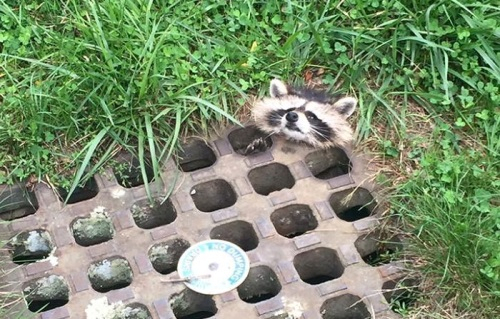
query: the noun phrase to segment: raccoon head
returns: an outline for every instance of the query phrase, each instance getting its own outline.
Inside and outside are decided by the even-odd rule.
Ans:
[[[252,113],[256,124],[261,130],[269,134],[282,134],[291,139],[305,142],[315,147],[346,146],[353,138],[353,133],[346,119],[354,112],[357,102],[356,98],[350,97],[329,96],[326,92],[314,90],[307,88],[296,88],[288,86],[278,79],[272,79],[270,86],[270,96],[256,102],[252,109]]]

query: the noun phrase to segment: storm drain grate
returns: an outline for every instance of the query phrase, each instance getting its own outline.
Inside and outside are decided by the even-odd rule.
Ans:
[[[305,157],[305,162],[308,168],[315,177],[324,180],[347,174],[352,170],[352,164],[345,152],[345,151],[340,148],[330,148],[330,149],[314,151]]]
[[[118,318],[123,319],[153,319],[153,318],[148,308],[144,304],[138,303],[132,303],[123,308],[118,315]]]
[[[94,197],[98,194],[99,190],[95,180],[92,176],[85,184],[81,186],[77,186],[70,196],[68,197],[69,193],[66,188],[58,188],[58,194],[59,198],[62,202],[66,202],[68,204],[72,204],[76,203],[90,199]]]
[[[240,299],[248,303],[255,303],[272,298],[280,292],[282,287],[277,276],[272,269],[267,266],[262,265],[250,269],[248,276],[246,279],[237,289]]]
[[[237,129],[228,134],[228,139],[232,148],[236,153],[244,156],[264,152],[271,148],[273,144],[271,137],[258,130],[255,126],[248,126],[248,127]]]
[[[91,264],[88,270],[88,277],[93,289],[99,292],[105,292],[122,288],[128,286],[132,281],[132,270],[128,261],[124,258],[117,256],[108,258],[95,262]]]
[[[334,250],[327,248],[322,247],[307,251],[294,256],[294,265],[301,279],[305,282],[312,285],[316,285],[321,283],[339,278],[344,273],[344,268],[337,254]]]
[[[268,195],[273,192],[286,188],[290,189],[295,185],[295,181],[289,169],[285,165],[278,163],[273,163],[268,165],[255,168],[249,172],[248,177],[251,184],[257,193],[263,195]]]
[[[363,188],[353,188],[332,194],[330,198],[330,204],[340,219],[350,222],[365,218],[373,214],[376,203],[369,191]]]
[[[216,226],[211,230],[210,235],[210,239],[218,239],[228,241],[234,243],[245,251],[253,250],[258,246],[259,240],[257,235],[253,227],[250,223],[243,221],[234,221],[222,225]]]
[[[367,235],[360,236],[354,243],[357,250],[364,262],[372,266],[378,266],[389,263],[397,256],[395,256],[398,251],[402,250],[402,244],[398,237],[393,237],[385,240],[384,235],[377,232],[374,232]]]
[[[178,167],[184,172],[189,172],[208,167],[214,164],[216,160],[216,156],[214,152],[207,144],[200,140],[197,140],[189,144],[182,145],[180,152],[177,154],[176,159]]]
[[[110,217],[104,212],[94,212],[90,215],[85,217],[77,217],[71,224],[71,229],[76,242],[78,244],[82,246],[89,246],[98,244],[112,239],[114,234],[114,229]]]
[[[160,199],[156,199],[152,201],[148,199],[143,199],[133,204],[131,208],[131,213],[135,223],[139,227],[145,229],[149,229],[172,223],[177,217],[177,213],[174,206],[172,204],[168,199],[164,201]]]
[[[8,287],[14,292],[22,294],[24,301],[16,306],[15,311],[40,312],[39,319],[83,318],[96,319],[94,312],[104,316],[104,308],[114,310],[108,317],[118,319],[128,318],[177,319],[216,318],[220,319],[251,318],[273,319],[394,318],[395,304],[411,303],[415,292],[408,287],[413,283],[402,280],[401,268],[392,261],[402,247],[401,241],[376,231],[379,200],[366,178],[367,166],[344,147],[319,150],[264,134],[252,126],[234,129],[214,140],[192,139],[182,145],[182,150],[166,162],[159,181],[153,181],[153,169],[146,154],[143,160],[127,153],[119,153],[111,166],[97,175],[68,198],[63,189],[55,191],[39,183],[32,192],[26,185],[0,186],[0,219],[11,221],[0,225],[0,235],[7,235],[6,255],[9,279],[4,283],[22,283]],[[218,239],[233,243],[245,251],[250,261],[249,275],[237,289],[220,295],[210,296],[190,291],[178,277],[177,266],[181,255],[192,245],[208,239]]]
[[[17,264],[32,263],[48,257],[52,251],[54,247],[50,234],[46,230],[40,229],[34,229],[36,230],[26,231],[20,233],[9,241],[8,246],[12,255],[12,261]]]
[[[62,276],[51,275],[50,276],[32,280],[26,283],[23,289],[24,299],[28,305],[28,309],[33,312],[46,311],[65,305],[69,300],[69,288],[67,283]]]
[[[5,187],[2,189],[0,189],[0,219],[7,221],[16,220],[14,219],[22,218],[34,214],[38,210],[39,206],[37,199],[34,193],[20,187]]]
[[[351,318],[349,319],[370,319],[371,315],[366,306],[360,298],[356,296],[349,294],[344,294],[337,297],[329,299],[321,306],[321,313],[323,318],[326,319]]]
[[[116,163],[113,169],[116,180],[118,184],[126,188],[130,188],[142,185],[146,182],[148,183],[152,181],[154,176],[153,166],[152,168],[151,161],[147,157],[143,159],[144,167],[144,172],[141,168],[141,160],[137,157],[129,153],[124,152],[117,155],[116,159]]]
[[[312,231],[318,226],[318,222],[315,217],[312,210],[308,205],[298,204],[293,204],[276,210],[271,214],[270,218],[278,233],[284,237],[291,238],[301,235],[308,231]]]
[[[230,184],[226,180],[221,179],[205,182],[194,186],[190,193],[196,207],[203,212],[211,212],[220,209],[229,207],[235,204],[237,198],[236,194]]]
[[[209,296],[200,294],[187,289],[186,289],[181,292],[170,297],[170,305],[172,309],[176,319],[200,319],[207,318],[211,317],[217,313],[217,308],[215,303],[213,299]]]
[[[162,274],[168,274],[174,272],[177,268],[177,264],[182,254],[190,247],[190,243],[186,240],[181,238],[176,238],[153,245],[149,250],[148,256],[152,265],[156,271]]]

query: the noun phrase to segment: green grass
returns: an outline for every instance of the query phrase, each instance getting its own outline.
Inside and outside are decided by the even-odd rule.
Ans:
[[[1,267],[6,261],[6,259],[10,257],[6,255],[3,252],[6,248],[7,241],[4,239],[6,234],[2,234],[0,241],[0,250],[3,250],[0,254],[0,318],[25,319],[29,319],[34,318],[34,315],[27,310],[12,309],[24,300],[21,293],[15,293],[11,291],[21,285],[17,282],[13,282],[13,276],[9,276],[15,271],[10,268],[8,269]],[[5,222],[0,220],[0,224]],[[0,204],[0,210],[1,208],[1,202]]]
[[[344,93],[356,94],[360,102],[357,123],[358,139],[375,138],[387,156],[397,158],[406,150],[399,174],[404,173],[407,160],[417,163],[416,171],[405,184],[399,185],[392,202],[406,230],[414,235],[409,250],[427,262],[419,271],[434,287],[425,293],[417,312],[432,309],[421,317],[446,317],[448,300],[456,300],[453,306],[458,315],[480,306],[479,319],[497,315],[500,263],[499,241],[498,180],[500,79],[500,11],[496,1],[448,0],[435,1],[387,0],[303,1],[234,1],[226,3],[214,0],[186,1],[78,0],[0,1],[0,183],[10,183],[33,176],[72,189],[109,161],[118,149],[126,149],[136,154],[143,164],[149,157],[157,173],[161,162],[173,152],[184,134],[204,133],[218,123],[236,120],[231,116],[253,96],[265,94],[270,78],[279,77],[298,82],[306,68],[324,68],[323,83]],[[412,135],[412,105],[418,105],[429,114],[435,130]],[[379,127],[386,127],[386,135],[379,134]]]
[[[421,280],[433,287],[424,290],[422,302],[432,309],[429,313],[416,309],[414,313],[427,318],[498,318],[500,311],[500,214],[500,163],[498,142],[494,149],[460,145],[458,137],[447,124],[441,124],[434,137],[439,142],[423,153],[420,163],[421,167],[407,182],[399,186],[393,198],[393,207],[403,223],[403,228],[410,231],[410,242],[408,250],[414,256],[411,260],[418,262],[415,266]],[[496,118],[496,125],[500,124],[500,118]],[[448,315],[444,315],[445,309]]]

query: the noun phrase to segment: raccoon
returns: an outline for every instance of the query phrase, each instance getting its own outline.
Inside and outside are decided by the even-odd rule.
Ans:
[[[301,141],[318,148],[326,148],[336,146],[345,146],[353,140],[353,133],[346,119],[354,112],[357,102],[356,98],[350,97],[332,96],[323,91],[314,90],[306,87],[292,87],[277,79],[273,79],[270,84],[270,96],[256,102],[252,109],[252,115],[258,128],[268,134],[281,134],[292,140]]]

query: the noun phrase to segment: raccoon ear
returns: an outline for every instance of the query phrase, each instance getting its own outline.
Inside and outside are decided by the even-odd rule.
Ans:
[[[271,97],[279,98],[280,97],[288,95],[288,89],[285,83],[278,79],[273,79],[270,84],[270,93]]]
[[[357,101],[355,98],[351,97],[342,97],[337,101],[333,104],[333,108],[345,118],[347,118],[352,115],[356,107]]]

